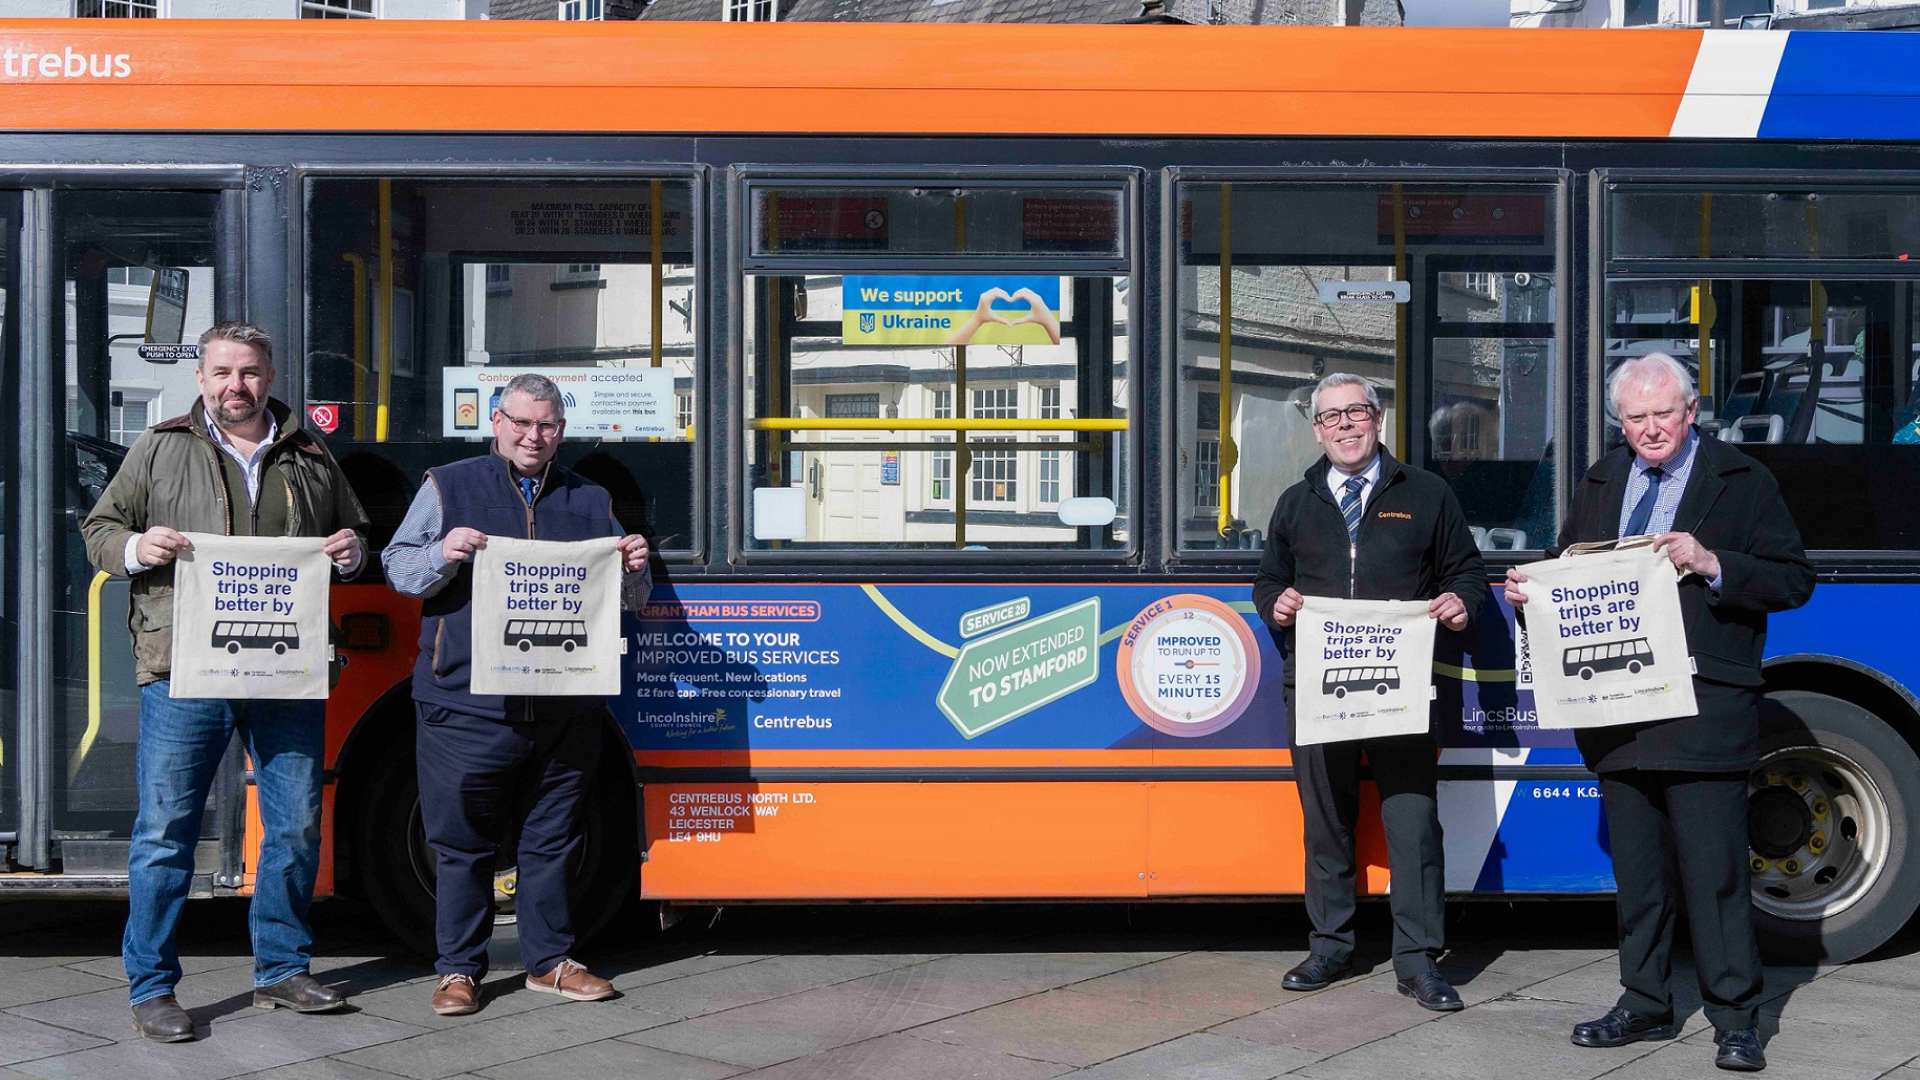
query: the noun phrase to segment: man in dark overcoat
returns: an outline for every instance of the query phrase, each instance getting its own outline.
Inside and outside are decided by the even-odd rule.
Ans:
[[[1601,1048],[1672,1036],[1675,1026],[1670,984],[1672,940],[1680,898],[1684,895],[1705,1014],[1715,1027],[1718,1067],[1755,1072],[1766,1066],[1756,1026],[1763,976],[1752,924],[1747,835],[1747,776],[1756,763],[1767,615],[1804,605],[1814,588],[1815,576],[1775,478],[1762,464],[1694,427],[1697,401],[1691,374],[1668,355],[1655,353],[1627,361],[1609,379],[1608,392],[1628,443],[1598,460],[1577,487],[1559,546],[1648,534],[1684,576],[1679,588],[1698,711],[1693,716],[1578,731],[1575,738],[1588,768],[1598,772],[1616,879],[1622,997],[1608,1015],[1574,1027],[1574,1044]],[[1522,612],[1524,572],[1509,570],[1506,597]]]

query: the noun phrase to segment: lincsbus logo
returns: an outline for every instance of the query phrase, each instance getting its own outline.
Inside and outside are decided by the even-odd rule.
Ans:
[[[84,53],[69,45],[61,51],[35,51],[22,46],[10,46],[0,49],[0,68],[8,79],[78,79],[82,78],[125,79],[132,75],[131,56],[125,53]]]

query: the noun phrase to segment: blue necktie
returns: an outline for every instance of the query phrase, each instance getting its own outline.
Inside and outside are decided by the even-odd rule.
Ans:
[[[530,507],[533,502],[537,491],[538,482],[536,478],[524,478],[517,478],[523,498]]]
[[[1343,487],[1340,506],[1351,542],[1357,542],[1357,531],[1362,515],[1362,508],[1360,496],[1365,484],[1364,477],[1354,477],[1346,481]]]
[[[1630,514],[1626,527],[1622,534],[1622,538],[1641,535],[1649,525],[1657,500],[1660,486],[1665,474],[1661,467],[1653,467],[1646,470],[1645,475],[1648,481],[1647,489]]]

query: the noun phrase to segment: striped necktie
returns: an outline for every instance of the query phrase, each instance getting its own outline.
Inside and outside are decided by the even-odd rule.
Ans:
[[[1364,477],[1354,477],[1347,480],[1343,486],[1340,507],[1351,542],[1357,542],[1357,531],[1362,515],[1361,493],[1365,485]]]

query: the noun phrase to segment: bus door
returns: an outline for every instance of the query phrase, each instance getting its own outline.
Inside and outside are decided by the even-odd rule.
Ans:
[[[1460,498],[1476,540],[1488,553],[1542,549],[1557,532],[1556,392],[1560,359],[1557,188],[1550,184],[1194,182],[1180,184],[1178,543],[1196,562],[1246,559],[1207,551],[1262,548],[1267,519],[1281,492],[1321,455],[1308,414],[1312,388],[1325,375],[1343,371],[1366,378],[1380,396],[1386,447],[1398,457],[1444,476]]]
[[[19,706],[17,664],[18,604],[14,581],[17,565],[17,539],[12,535],[19,460],[16,438],[0,440],[0,869],[10,862],[22,814],[22,788],[19,778],[23,728]],[[18,386],[18,279],[21,197],[19,192],[0,191],[0,384]]]
[[[89,564],[79,527],[144,428],[187,410],[197,398],[195,342],[222,312],[216,230],[222,194],[215,191],[63,190],[55,193],[56,261],[64,302],[57,306],[58,328],[49,337],[60,351],[64,376],[58,398],[60,437],[55,441],[58,557],[52,588],[53,715],[51,744],[39,758],[49,770],[51,842],[64,874],[122,876],[137,803],[134,770],[140,705],[128,626],[129,580],[98,572]],[[231,840],[224,884],[237,885],[244,770],[237,741],[210,797],[198,867],[209,886],[221,870],[223,836]]]

